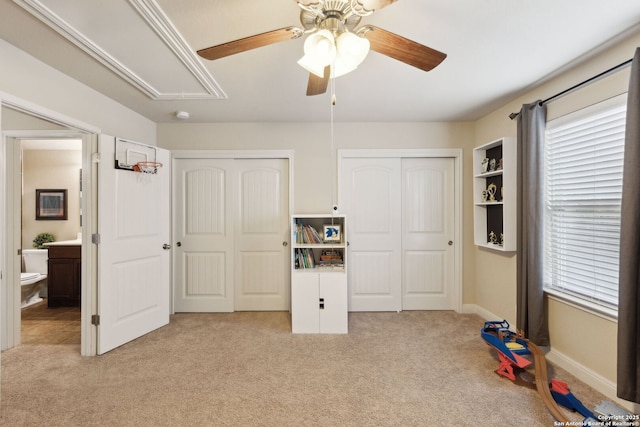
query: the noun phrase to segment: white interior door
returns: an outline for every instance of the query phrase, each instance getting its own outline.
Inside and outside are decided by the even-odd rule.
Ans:
[[[169,220],[170,204],[170,154],[168,150],[156,149],[158,160],[164,165],[155,175],[140,173],[114,168],[115,138],[102,135],[99,141],[99,150],[101,158],[98,169],[98,229],[101,240],[98,246],[98,311],[100,318],[98,329],[98,354],[102,354],[114,348],[167,324],[169,320],[170,264],[170,251],[163,249],[163,245],[170,243],[170,224]]]
[[[237,195],[233,192],[235,175],[233,159],[174,159],[174,266],[174,311],[179,312],[231,312],[234,308],[233,290],[234,272],[234,199]]]
[[[401,278],[401,160],[397,158],[346,158],[342,163],[340,180],[341,208],[349,217],[349,225],[347,239],[349,243],[349,267],[348,271],[349,311],[400,311],[402,307],[400,282]]]
[[[235,162],[237,173],[237,202],[238,210],[236,226],[235,275],[235,311],[276,311],[289,310],[290,304],[290,251],[287,245],[289,240],[288,159],[240,159]]]
[[[404,158],[402,162],[402,210],[403,214],[402,229],[402,257],[403,261],[402,282],[402,310],[450,310],[455,308],[453,292],[454,252],[452,244],[454,232],[454,160],[450,158]]]

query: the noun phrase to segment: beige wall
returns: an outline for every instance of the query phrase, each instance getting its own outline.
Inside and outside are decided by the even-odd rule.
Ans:
[[[548,299],[552,358],[568,363],[574,374],[596,386],[610,397],[615,397],[616,367],[616,340],[617,322],[603,318],[554,299]],[[534,89],[476,122],[476,146],[503,136],[516,136],[516,121],[511,121],[507,116],[512,112],[517,112],[523,103],[530,103],[540,99],[545,99],[599,73],[633,57],[636,47],[640,45],[640,32],[635,32],[623,41],[608,47],[605,52],[544,84]],[[506,256],[477,248],[475,255],[477,267],[476,276],[476,303],[499,319],[504,318],[515,324],[516,288],[516,255]],[[552,119],[628,91],[629,68],[576,91],[548,104],[548,119]],[[501,271],[500,275],[492,274],[492,270]]]
[[[33,240],[38,233],[47,232],[53,234],[58,241],[75,239],[80,229],[80,193],[79,172],[82,166],[82,150],[23,150],[23,183],[22,206],[22,249],[29,249],[33,247]],[[68,220],[35,220],[36,199],[36,189],[66,189],[68,202]],[[81,144],[78,140],[77,145]]]
[[[471,154],[475,138],[473,123],[336,123],[332,148],[330,123],[236,123],[214,124],[158,124],[158,146],[173,150],[292,150],[294,154],[294,204],[293,209],[295,213],[315,213],[330,212],[334,198],[331,175],[335,169],[334,156],[338,149],[402,149],[463,148],[463,229],[464,238],[463,303],[472,303],[474,299],[474,255],[472,219],[471,174]]]
[[[0,70],[0,102],[3,93],[20,99],[56,113],[99,129],[104,133],[154,145],[156,137],[156,127],[155,123],[130,109],[99,93],[93,89],[46,65],[6,42],[0,39],[0,56],[2,63]],[[8,129],[18,129],[9,120],[15,117],[11,116],[3,120],[2,126]]]

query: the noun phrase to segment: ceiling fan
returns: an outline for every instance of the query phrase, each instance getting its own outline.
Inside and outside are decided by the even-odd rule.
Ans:
[[[356,29],[362,18],[398,0],[294,0],[301,9],[300,20],[303,28],[291,26],[255,35],[196,51],[203,58],[213,60],[287,40],[299,38],[306,34],[310,34],[305,41],[304,56],[298,63],[310,72],[307,90],[308,96],[325,93],[330,79],[347,73],[355,69],[365,58],[370,49],[425,71],[429,71],[437,66],[446,58],[446,54],[377,27],[368,24]]]

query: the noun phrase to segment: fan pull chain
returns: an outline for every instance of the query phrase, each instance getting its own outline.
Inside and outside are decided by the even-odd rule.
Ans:
[[[335,79],[330,79],[331,91],[330,119],[330,158],[332,163],[331,170],[331,187],[332,207],[331,211],[332,213],[332,226],[333,224],[333,215],[335,212],[333,208],[336,204],[336,158],[334,154],[334,106],[336,105],[335,84]]]

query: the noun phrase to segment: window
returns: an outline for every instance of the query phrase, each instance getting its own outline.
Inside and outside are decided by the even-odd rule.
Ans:
[[[547,126],[545,152],[545,261],[545,289],[565,294],[611,309],[617,309],[618,299],[618,286],[620,215],[626,109],[626,96],[620,96],[549,122]]]

